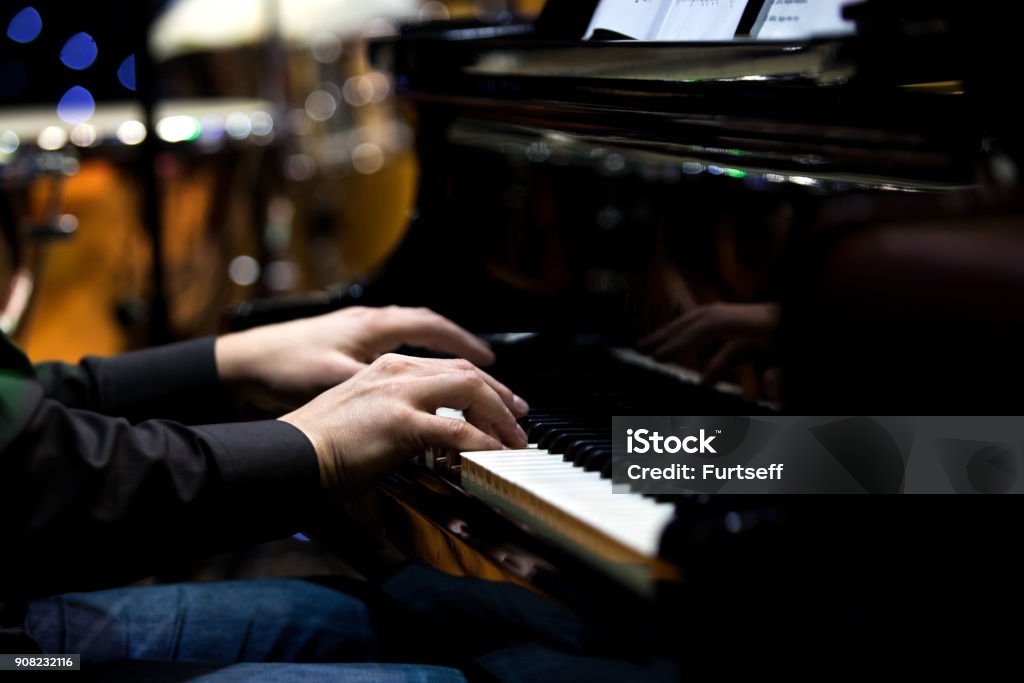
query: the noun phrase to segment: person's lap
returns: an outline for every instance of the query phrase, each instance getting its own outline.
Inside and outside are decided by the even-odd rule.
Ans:
[[[31,603],[24,627],[46,653],[81,653],[83,662],[101,665],[111,679],[119,666],[126,671],[148,666],[151,678],[160,670],[172,681],[178,675],[197,680],[223,681],[244,680],[289,681],[337,680],[368,681],[463,681],[461,674],[453,669],[413,665],[371,664],[377,648],[368,610],[362,601],[337,590],[302,581],[275,579],[134,587],[89,593],[64,594]]]

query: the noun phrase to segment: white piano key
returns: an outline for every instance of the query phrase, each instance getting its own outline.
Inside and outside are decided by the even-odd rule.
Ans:
[[[514,507],[517,514],[549,523],[555,515],[565,515],[578,524],[578,529],[570,530],[573,536],[580,537],[595,531],[644,556],[655,558],[662,531],[674,514],[673,506],[660,503],[637,494],[615,493],[609,480],[601,478],[598,472],[587,472],[554,453],[526,450],[463,453],[463,458],[480,468],[483,477],[489,474],[501,481],[494,487],[481,482],[485,488],[496,488],[492,501],[499,507]],[[481,478],[471,471],[463,475],[474,481]],[[502,497],[502,491],[513,494]]]

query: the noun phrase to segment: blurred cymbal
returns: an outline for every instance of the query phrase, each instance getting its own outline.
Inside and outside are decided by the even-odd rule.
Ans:
[[[178,0],[156,20],[150,35],[150,45],[156,59],[163,61],[183,54],[229,48],[261,43],[275,27],[288,43],[304,47],[311,46],[316,38],[326,32],[338,35],[358,35],[375,21],[415,18],[420,4],[417,0],[293,0],[275,3],[264,0]],[[277,23],[270,20],[275,6],[279,14]]]

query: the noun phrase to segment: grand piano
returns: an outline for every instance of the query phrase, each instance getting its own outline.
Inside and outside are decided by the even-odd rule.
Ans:
[[[529,400],[534,410],[523,422],[533,447],[527,452],[421,455],[348,511],[353,523],[318,530],[320,538],[363,558],[393,556],[353,551],[355,537],[384,538],[403,553],[465,580],[460,615],[473,614],[473,599],[499,585],[513,592],[498,611],[483,606],[468,632],[436,621],[443,609],[433,604],[420,615],[449,650],[497,630],[510,603],[552,599],[590,634],[568,646],[550,632],[564,615],[536,607],[536,625],[518,613],[511,638],[598,661],[630,662],[636,677],[681,671],[680,639],[748,630],[821,636],[859,629],[896,634],[986,615],[1015,572],[1008,540],[1021,529],[1015,502],[897,497],[644,496],[612,491],[609,478],[611,416],[652,414],[744,416],[784,410],[865,412],[930,407],[942,414],[970,414],[979,395],[1009,412],[1007,380],[1019,367],[1020,310],[1013,304],[971,349],[994,376],[948,370],[951,340],[936,336],[900,362],[921,364],[920,373],[893,374],[891,352],[907,340],[861,339],[853,331],[885,323],[887,313],[915,321],[977,309],[965,285],[950,309],[916,313],[929,288],[897,285],[872,305],[828,295],[837,284],[821,266],[843,250],[846,236],[888,235],[893,224],[928,242],[936,220],[957,234],[974,235],[966,226],[995,221],[1003,253],[1018,253],[1014,116],[997,105],[1009,29],[986,9],[970,15],[954,3],[870,2],[847,10],[857,29],[852,35],[780,41],[734,40],[712,43],[580,40],[596,3],[551,0],[538,20],[426,24],[374,43],[376,66],[390,72],[416,132],[422,169],[417,206],[406,239],[378,274],[305,305],[250,306],[240,313],[245,325],[352,304],[429,306],[490,339],[499,357],[493,373]],[[728,382],[702,387],[695,372],[637,352],[636,340],[701,304],[780,302],[783,314],[779,345],[736,367]],[[765,401],[764,370],[783,363],[783,393]],[[1020,273],[1012,271],[978,298],[1022,292]],[[924,275],[939,294],[957,275],[932,262]],[[875,362],[843,375],[842,359],[858,355],[857,343]],[[860,266],[897,272],[901,265],[872,256]],[[751,2],[738,31],[748,30],[762,3]],[[943,373],[923,364],[942,359]],[[389,571],[365,569],[386,582]]]

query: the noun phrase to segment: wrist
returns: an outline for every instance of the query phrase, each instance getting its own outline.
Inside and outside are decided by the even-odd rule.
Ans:
[[[321,488],[326,490],[336,488],[339,477],[330,443],[316,428],[307,424],[294,411],[277,419],[280,421],[288,423],[303,433],[312,445],[318,462]]]
[[[255,362],[250,357],[252,345],[248,343],[247,333],[243,332],[226,334],[217,338],[214,350],[218,377],[222,385],[231,386],[237,386],[252,380],[252,368]]]

